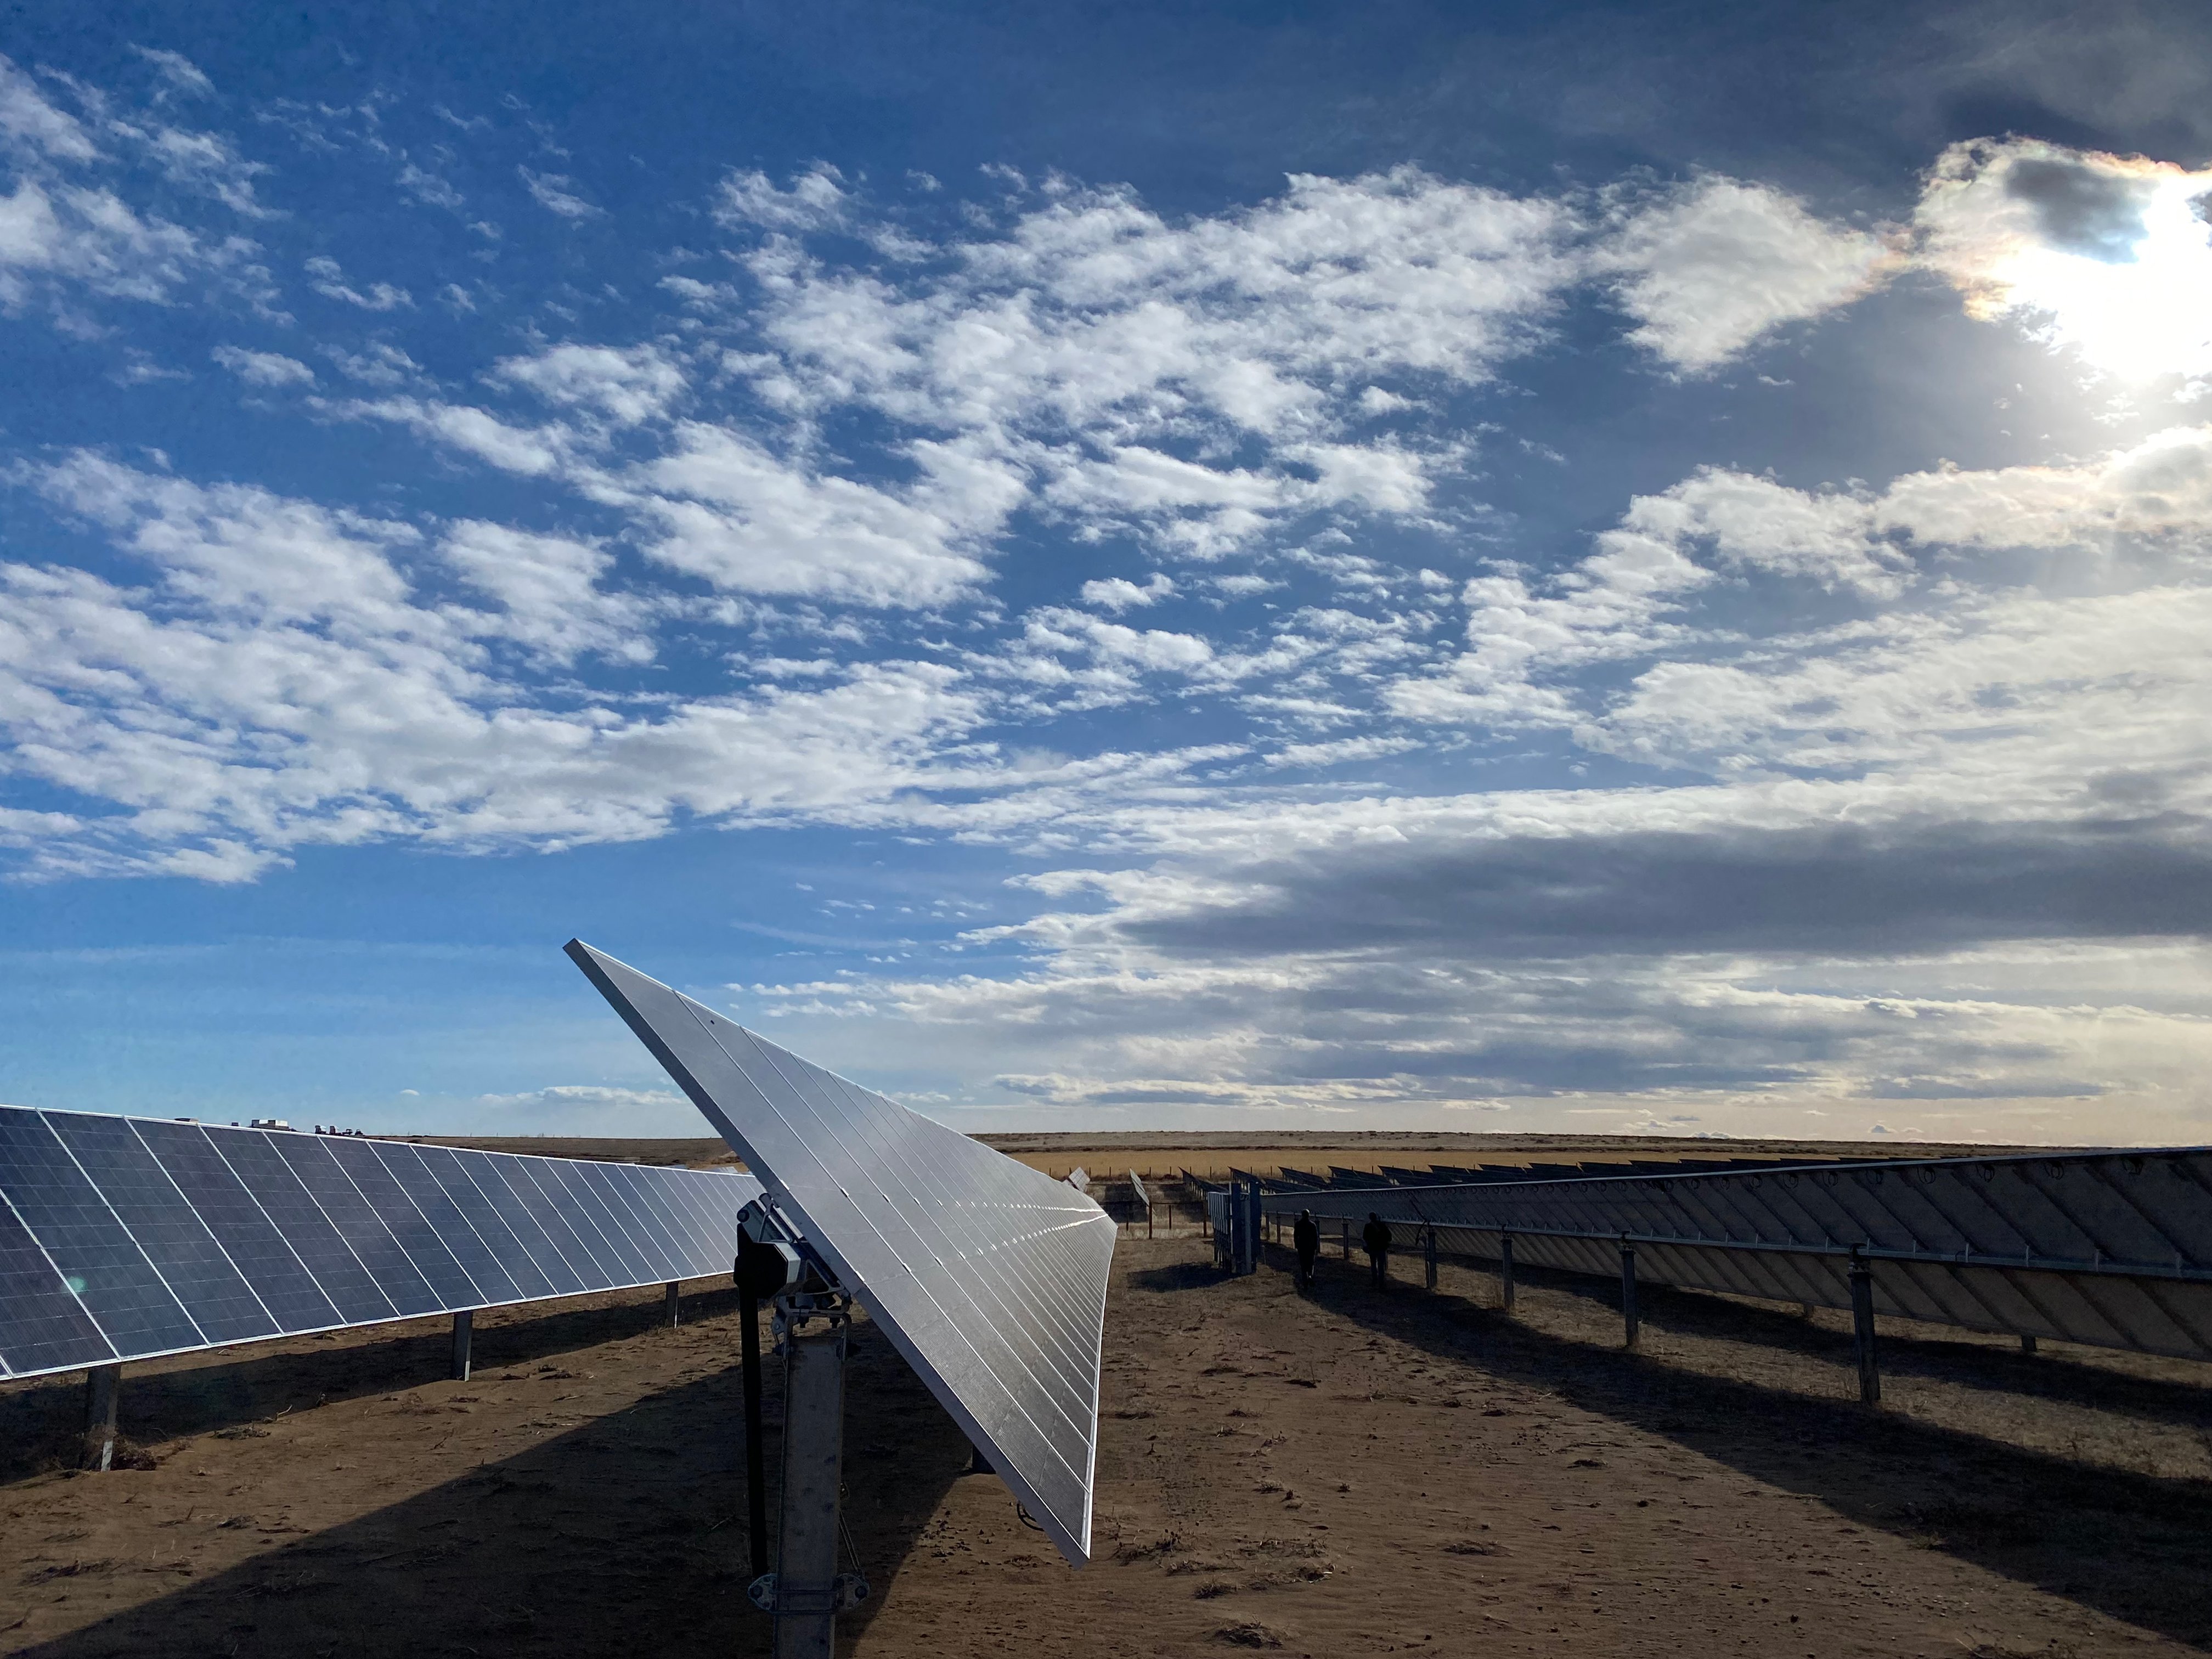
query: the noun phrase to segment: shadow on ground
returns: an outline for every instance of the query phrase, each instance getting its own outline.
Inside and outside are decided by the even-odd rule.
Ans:
[[[1462,1297],[1399,1282],[1379,1297],[1366,1286],[1364,1265],[1324,1259],[1316,1296],[1330,1310],[1441,1358],[1554,1394],[1571,1403],[1665,1437],[1772,1486],[1815,1498],[1855,1523],[1890,1533],[2193,1646],[2212,1648],[2212,1600],[2203,1594],[2204,1564],[2212,1560],[2212,1482],[2124,1472],[1915,1420],[1897,1413],[1670,1365],[1614,1347],[1548,1334]],[[1891,1380],[1915,1376],[2104,1405],[2212,1429],[2212,1389],[2125,1376],[2046,1356],[2033,1361],[1973,1344],[1885,1337],[1882,1367]],[[1639,1316],[1650,1332],[1787,1346],[1822,1358],[1848,1360],[1850,1338],[1790,1315],[1715,1297],[1647,1285],[1639,1288]],[[1520,1281],[1606,1301],[1607,1287],[1587,1278],[1522,1267]],[[1270,1249],[1269,1271],[1288,1270],[1289,1252]]]
[[[328,1347],[274,1354],[246,1349],[235,1361],[160,1370],[126,1366],[120,1400],[119,1433],[131,1445],[149,1445],[270,1419],[283,1413],[401,1389],[447,1376],[450,1360],[450,1322],[441,1316],[408,1323],[378,1340],[335,1342]],[[608,1301],[520,1317],[503,1312],[480,1316],[473,1340],[473,1364],[479,1370],[534,1362],[637,1335],[658,1326],[665,1315],[657,1286],[649,1301]],[[71,1372],[0,1395],[0,1483],[75,1464],[84,1425],[83,1374]],[[682,1301],[686,1321],[735,1313],[738,1298],[733,1288],[688,1293]]]
[[[25,1652],[42,1659],[170,1656],[362,1656],[655,1655],[659,1659],[768,1653],[770,1626],[743,1597],[750,1571],[744,1487],[739,1372],[731,1370],[667,1391],[405,1501],[314,1535]],[[848,1469],[865,1461],[867,1478],[850,1480],[845,1508],[855,1548],[874,1591],[867,1605],[839,1620],[841,1635],[861,1632],[920,1532],[968,1461],[967,1440],[873,1327],[856,1323],[848,1370]],[[489,1365],[550,1352],[541,1320],[520,1328],[512,1352],[478,1344]],[[773,1483],[781,1365],[768,1365],[769,1459]]]

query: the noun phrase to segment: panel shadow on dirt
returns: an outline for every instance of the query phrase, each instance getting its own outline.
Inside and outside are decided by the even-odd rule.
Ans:
[[[1579,1406],[1669,1439],[1771,1486],[1816,1498],[1853,1522],[1895,1534],[2194,1646],[2212,1649],[2212,1603],[2202,1595],[2202,1565],[2212,1557],[2212,1481],[2112,1467],[2003,1440],[1997,1414],[2023,1367],[2018,1355],[1937,1339],[1881,1338],[1886,1378],[1990,1390],[1990,1432],[1976,1434],[1842,1398],[1826,1399],[1701,1367],[1692,1370],[1607,1345],[1545,1330],[1446,1286],[1433,1293],[1401,1281],[1380,1296],[1366,1289],[1364,1270],[1325,1261],[1316,1296],[1331,1310],[1426,1352],[1547,1390]],[[1646,1335],[1724,1337],[1849,1363],[1850,1337],[1766,1307],[1644,1284],[1638,1304]],[[2106,1390],[2107,1407],[2142,1406],[2149,1418],[2193,1424],[2212,1444],[2212,1389],[2117,1376],[2046,1356],[2036,1395],[2062,1401]],[[1522,1269],[1521,1283],[1617,1305],[1618,1291],[1592,1278]],[[1490,1264],[1459,1262],[1481,1279]]]
[[[750,1575],[738,1370],[733,1367],[662,1392],[406,1500],[284,1546],[23,1652],[50,1659],[158,1654],[292,1659],[294,1656],[597,1655],[720,1656],[768,1653],[770,1622],[744,1601]],[[848,1374],[845,1509],[854,1547],[875,1593],[861,1609],[839,1620],[846,1641],[862,1632],[916,1536],[968,1462],[967,1440],[875,1328],[856,1321]],[[767,1364],[770,1523],[773,1528],[781,1364]]]

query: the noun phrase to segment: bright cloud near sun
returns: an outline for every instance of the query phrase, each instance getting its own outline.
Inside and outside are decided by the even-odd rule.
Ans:
[[[2200,378],[2212,369],[2212,170],[2191,172],[2170,162],[2080,151],[2032,139],[1954,144],[1938,161],[1917,215],[1926,264],[1961,289],[1972,315],[2018,318],[2054,347],[2074,347],[2088,364],[2125,380],[2141,382],[2171,374]]]

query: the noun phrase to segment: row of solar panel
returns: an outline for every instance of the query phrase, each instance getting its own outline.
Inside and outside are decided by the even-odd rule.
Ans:
[[[735,1253],[737,1211],[761,1188],[750,1176],[468,1151],[414,1144],[0,1106],[0,1375],[19,1376],[289,1334],[726,1273]]]

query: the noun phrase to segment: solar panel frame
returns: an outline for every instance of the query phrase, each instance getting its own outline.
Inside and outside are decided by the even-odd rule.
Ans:
[[[666,1216],[667,1247],[641,1272],[603,1273],[566,1218],[581,1209],[556,1159],[349,1137],[331,1137],[0,1106],[0,1376],[15,1378],[379,1323],[720,1274],[735,1255],[737,1212],[763,1189],[757,1179],[735,1172],[581,1164],[601,1173],[574,1193],[625,1194],[642,1212]],[[430,1290],[384,1216],[390,1214],[420,1249],[425,1208],[461,1238],[461,1255],[512,1264],[512,1271],[484,1275],[515,1294],[490,1300],[472,1279],[471,1300],[404,1310],[381,1291],[355,1245],[411,1287]],[[531,1213],[533,1204],[594,1267],[589,1278],[572,1268],[569,1291],[535,1264],[560,1249]],[[252,1323],[195,1321],[190,1311],[250,1299],[264,1316]],[[382,1210],[362,1192],[349,1170],[361,1170]],[[112,1200],[101,1178],[112,1173],[118,1189]]]
[[[1089,1559],[1100,1343],[1115,1226],[1088,1197],[781,1048],[617,961],[574,940],[568,951],[726,1140],[768,1183],[773,1197],[850,1291],[866,1304],[890,1340],[1073,1564]]]

